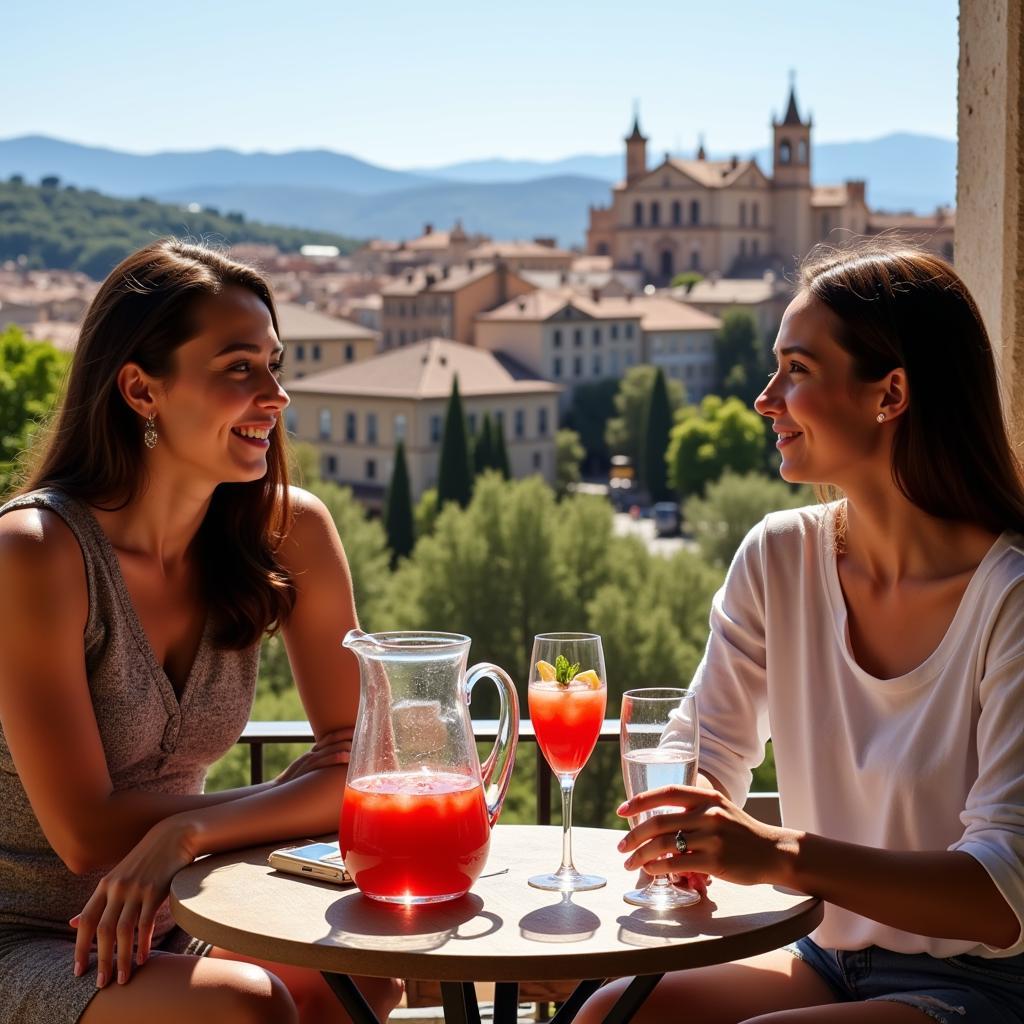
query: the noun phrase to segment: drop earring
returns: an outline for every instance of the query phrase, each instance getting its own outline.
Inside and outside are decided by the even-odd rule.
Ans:
[[[155,425],[155,413],[151,413],[147,419],[144,434],[144,443],[149,449],[153,449],[157,445],[158,435]]]

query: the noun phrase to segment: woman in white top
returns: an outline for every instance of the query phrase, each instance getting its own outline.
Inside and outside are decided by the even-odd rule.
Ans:
[[[709,642],[695,679],[701,716],[700,774],[695,788],[671,787],[638,796],[618,810],[626,816],[654,807],[673,807],[631,830],[620,845],[629,867],[670,874],[703,890],[715,875],[739,884],[770,883],[792,887],[827,901],[822,926],[793,947],[743,961],[666,976],[636,1016],[637,1021],[749,1022],[920,1022],[1007,1024],[1024,1021],[1024,484],[1003,423],[992,351],[976,306],[953,269],[930,253],[891,245],[814,257],[802,268],[799,292],[786,311],[774,349],[777,366],[755,404],[776,432],[786,481],[835,485],[845,497],[828,504],[770,515],[748,534],[713,604]],[[767,737],[773,737],[784,827],[766,826],[741,810]],[[597,992],[577,1020],[599,1021],[625,986],[619,981]]]

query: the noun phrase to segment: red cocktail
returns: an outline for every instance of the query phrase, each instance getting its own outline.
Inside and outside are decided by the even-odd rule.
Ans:
[[[424,903],[456,898],[468,891],[483,869],[489,849],[490,826],[481,782],[463,774],[405,772],[361,777],[347,784],[341,811],[339,838],[344,863],[361,891],[372,898],[397,903]]]
[[[605,712],[607,691],[605,687],[575,682],[565,686],[555,682],[535,681],[528,686],[528,700],[530,716],[538,743],[545,758],[556,775],[577,775],[588,760],[598,740]]]

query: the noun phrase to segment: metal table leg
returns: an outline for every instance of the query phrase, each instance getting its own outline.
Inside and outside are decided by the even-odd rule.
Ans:
[[[606,1016],[604,1024],[628,1024],[643,1003],[663,977],[663,973],[635,976]]]
[[[366,1001],[362,994],[348,975],[325,971],[321,973],[326,982],[342,1004],[354,1024],[380,1024],[379,1020]]]
[[[474,984],[470,982],[443,982],[441,984],[443,1010],[446,1024],[480,1024],[480,1019]]]
[[[570,1024],[584,1003],[603,983],[603,979],[592,979],[581,981],[566,1000],[562,1003],[558,1011],[552,1019],[550,1024]]]
[[[518,1017],[518,1004],[519,986],[518,982],[498,982],[495,986],[493,1024],[516,1024]]]

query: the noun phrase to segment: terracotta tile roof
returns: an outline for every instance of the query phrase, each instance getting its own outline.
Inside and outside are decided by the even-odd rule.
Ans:
[[[63,321],[51,321],[47,322],[36,322],[22,328],[27,335],[35,340],[51,342],[55,348],[67,352],[73,352],[76,346],[80,332],[80,325],[76,323]]]
[[[672,158],[665,162],[710,189],[727,187],[733,183],[756,163],[752,160],[739,160],[734,167],[731,161],[687,160]]]
[[[716,330],[721,327],[721,322],[717,317],[699,310],[685,302],[670,297],[656,296],[638,296],[630,300],[623,298],[606,298],[601,300],[600,306],[607,310],[607,315],[625,318],[639,310],[641,314],[641,326],[644,332],[661,331]]]
[[[876,233],[885,230],[893,230],[934,231],[945,228],[955,227],[956,211],[952,208],[943,208],[941,212],[925,215],[917,215],[909,212],[895,213],[872,211],[868,218],[868,231]]]
[[[495,241],[487,242],[470,250],[468,256],[473,259],[494,260],[501,258],[512,258],[541,257],[571,259],[573,255],[568,251],[545,245],[532,241]]]
[[[816,208],[829,207],[839,207],[845,205],[848,200],[848,192],[845,184],[837,185],[824,185],[812,187],[811,205]]]
[[[506,356],[445,339],[433,338],[405,347],[389,351],[372,358],[310,375],[288,385],[289,393],[336,395],[354,395],[417,399],[447,398],[451,391],[453,378],[457,373],[460,393],[465,396],[511,393],[533,394],[562,392],[562,387],[531,375],[515,361]]]
[[[357,323],[328,315],[295,303],[284,302],[277,304],[277,309],[281,340],[287,342],[298,341],[377,338],[377,333]]]
[[[691,303],[724,304],[756,304],[771,300],[776,293],[782,290],[777,280],[768,281],[763,278],[746,279],[738,278],[705,278],[698,282],[688,291],[684,288],[673,289],[672,294],[682,300]]]
[[[408,271],[381,288],[381,295],[387,297],[415,296],[425,291],[434,292],[452,292],[481,279],[491,273],[495,268],[490,264],[475,265],[471,271],[466,265],[458,265],[450,267],[446,278],[441,268],[431,267]],[[428,283],[428,276],[433,278],[432,283]]]
[[[444,251],[450,247],[450,233],[442,231],[432,231],[417,238],[404,242],[404,248],[415,251]]]

